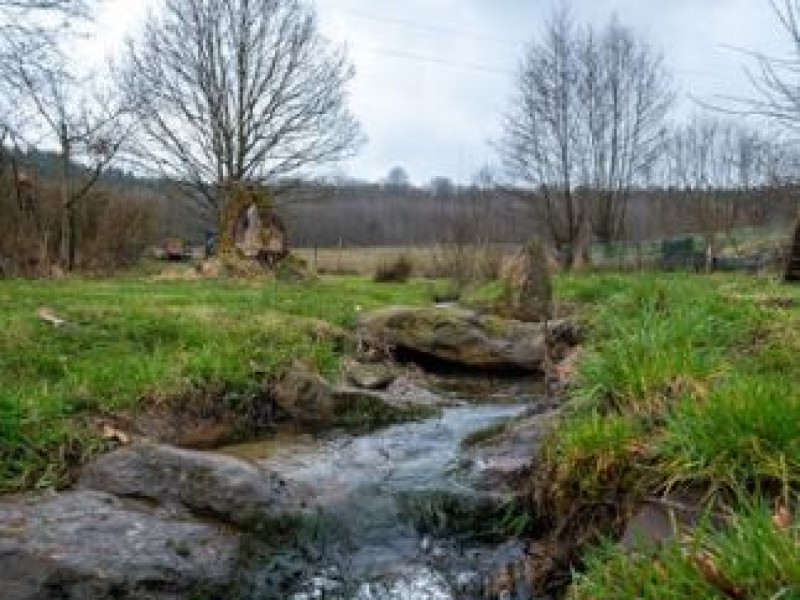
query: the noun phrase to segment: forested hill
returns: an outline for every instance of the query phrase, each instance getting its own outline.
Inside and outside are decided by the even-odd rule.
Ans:
[[[548,231],[525,195],[491,187],[443,185],[443,180],[426,187],[346,180],[337,182],[304,181],[284,182],[277,195],[278,210],[287,222],[293,246],[305,247],[429,245],[435,243],[469,243],[477,241],[518,242],[535,235],[547,236]],[[790,222],[794,215],[797,194],[783,190],[763,190],[746,193],[706,193],[702,195],[672,190],[650,190],[634,193],[629,205],[625,230],[628,240],[647,240],[700,231],[704,226],[760,226]],[[168,180],[142,177],[113,167],[101,176],[101,186],[133,201],[151,201],[158,213],[158,238],[180,236],[199,243],[216,225],[200,215],[196,204],[174,193],[175,184]],[[20,164],[41,182],[56,181],[60,170],[59,157],[53,152],[31,151],[19,155]]]

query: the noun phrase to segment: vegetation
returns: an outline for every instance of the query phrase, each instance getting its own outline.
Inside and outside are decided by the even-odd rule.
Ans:
[[[666,598],[723,600],[733,598],[794,599],[800,597],[800,571],[797,559],[800,531],[796,526],[784,528],[776,527],[768,506],[759,505],[734,516],[728,527],[723,530],[715,530],[705,525],[682,543],[677,541],[659,550],[643,547],[632,553],[622,553],[612,545],[605,546],[589,558],[586,572],[578,577],[570,596],[571,600],[661,600]]]
[[[150,402],[191,395],[197,391],[211,388],[237,395],[259,387],[263,379],[299,358],[311,362],[324,373],[335,373],[342,348],[341,329],[353,326],[359,312],[387,304],[417,304],[430,299],[430,285],[417,282],[377,285],[356,279],[321,280],[312,284],[293,285],[261,281],[158,282],[132,278],[101,281],[69,280],[54,282],[0,281],[0,493],[35,486],[59,486],[67,480],[70,466],[79,463],[86,454],[103,448],[87,425],[87,416],[145,406]],[[40,317],[42,310],[66,321],[62,327],[55,327]]]
[[[392,282],[401,283],[405,282],[411,277],[413,270],[413,265],[410,259],[403,255],[401,255],[391,262],[384,262],[378,265],[374,277],[375,282],[386,283]]]
[[[644,498],[683,488],[700,489],[722,502],[732,516],[725,528],[705,526],[668,546],[632,553],[608,542],[589,557],[570,594],[575,599],[678,598],[751,598],[794,597],[800,590],[796,567],[798,529],[790,521],[781,528],[774,523],[774,503],[791,507],[800,482],[800,374],[791,357],[798,344],[798,290],[778,286],[772,279],[643,274],[634,276],[608,275],[560,278],[559,296],[587,308],[585,315],[591,334],[567,416],[546,446],[539,493],[557,516],[576,515],[584,508],[610,503],[629,506]]]

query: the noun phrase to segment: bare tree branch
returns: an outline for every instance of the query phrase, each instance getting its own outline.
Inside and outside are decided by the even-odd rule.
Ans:
[[[139,163],[153,166],[164,176],[180,179],[192,186],[205,210],[219,216],[225,196],[220,191],[231,181],[275,182],[279,178],[297,174],[301,169],[350,157],[361,141],[358,124],[348,110],[346,87],[354,72],[343,51],[334,48],[319,35],[315,13],[299,0],[167,0],[159,16],[151,15],[141,39],[130,45],[127,68],[122,71],[123,86],[135,99],[143,120],[137,146]]]

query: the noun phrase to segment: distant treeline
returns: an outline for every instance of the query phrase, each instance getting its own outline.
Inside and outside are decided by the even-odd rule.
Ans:
[[[354,247],[428,245],[440,243],[517,243],[534,236],[548,237],[545,224],[537,221],[536,195],[500,186],[459,186],[451,184],[425,187],[353,181],[333,182],[284,182],[276,195],[278,211],[287,223],[294,247]],[[691,233],[716,235],[740,227],[787,226],[796,216],[800,190],[793,186],[745,190],[698,191],[671,189],[634,190],[629,202],[622,239],[632,241],[647,241]],[[155,212],[157,225],[151,232],[151,242],[156,245],[169,237],[182,237],[199,244],[218,227],[213,218],[202,215],[189,197],[182,195],[174,182],[139,177],[119,169],[112,169],[103,174],[101,185],[109,193],[133,203],[146,204]],[[46,152],[29,152],[19,157],[21,165],[43,182],[53,179],[59,167],[56,155]]]

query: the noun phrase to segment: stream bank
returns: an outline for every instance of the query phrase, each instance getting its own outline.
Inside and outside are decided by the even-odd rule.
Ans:
[[[84,469],[77,488],[65,493],[8,498],[0,502],[0,581],[8,600],[136,600],[329,598],[337,600],[522,599],[532,598],[525,571],[506,566],[525,564],[525,546],[517,537],[531,527],[530,515],[519,507],[516,482],[528,473],[535,446],[549,426],[552,406],[521,391],[525,386],[496,374],[509,388],[474,401],[451,390],[453,378],[439,379],[451,392],[439,396],[400,376],[383,390],[330,389],[318,376],[292,376],[282,380],[288,393],[264,396],[301,424],[323,428],[321,436],[288,430],[280,437],[207,451],[182,449],[145,439],[121,439],[123,447],[99,458]],[[502,356],[519,357],[515,344],[544,344],[541,328],[479,318],[462,311],[473,368],[477,348],[490,352],[490,365],[512,365]],[[340,417],[354,414],[376,431],[342,430]],[[517,365],[534,372],[541,363],[531,361]],[[524,335],[525,330],[537,333],[533,342]],[[115,544],[125,550],[114,555]]]

